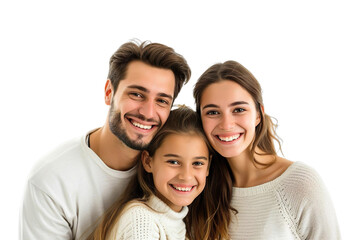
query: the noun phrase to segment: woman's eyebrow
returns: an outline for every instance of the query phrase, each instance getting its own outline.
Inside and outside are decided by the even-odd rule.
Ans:
[[[244,105],[249,105],[249,103],[245,101],[237,101],[235,102],[234,102],[230,104],[229,105],[229,106]]]
[[[245,101],[237,101],[235,102],[234,102],[230,104],[229,105],[229,106],[244,105],[249,105],[249,103]],[[203,107],[202,108],[202,109],[209,108],[219,108],[219,106],[215,104],[208,104]]]
[[[219,106],[214,104],[209,104],[205,105],[202,109],[209,108],[219,108]]]

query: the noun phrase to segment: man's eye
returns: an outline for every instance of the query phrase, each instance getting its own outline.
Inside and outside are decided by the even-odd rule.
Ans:
[[[142,98],[143,97],[142,94],[134,92],[130,93],[131,96],[138,98]]]
[[[168,105],[169,103],[167,100],[163,99],[159,99],[158,102],[162,104]]]

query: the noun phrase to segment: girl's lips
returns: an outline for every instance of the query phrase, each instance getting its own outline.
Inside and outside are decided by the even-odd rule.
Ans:
[[[175,190],[181,192],[190,192],[194,189],[195,185],[182,185],[168,184]]]

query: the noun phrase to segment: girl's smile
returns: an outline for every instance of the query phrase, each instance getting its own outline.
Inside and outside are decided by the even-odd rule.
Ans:
[[[166,203],[175,211],[181,211],[183,206],[187,206],[204,190],[209,167],[209,153],[207,145],[202,137],[194,133],[180,134],[174,133],[165,137],[162,143],[155,153],[153,157],[150,157],[147,152],[144,152],[142,159],[145,170],[152,173],[157,196]]]

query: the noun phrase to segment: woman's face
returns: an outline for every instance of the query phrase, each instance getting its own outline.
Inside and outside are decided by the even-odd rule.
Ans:
[[[239,156],[246,150],[252,142],[255,136],[255,128],[260,121],[260,116],[256,109],[255,104],[250,94],[242,87],[234,81],[226,80],[222,80],[222,81],[209,85],[203,92],[200,102],[200,112],[204,130],[213,148],[223,156],[227,158],[231,158]]]

